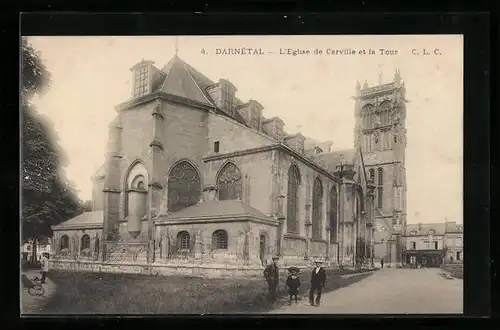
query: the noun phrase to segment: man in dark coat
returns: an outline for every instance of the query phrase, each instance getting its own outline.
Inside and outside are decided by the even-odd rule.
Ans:
[[[309,299],[311,306],[320,306],[321,296],[322,290],[325,285],[326,281],[326,275],[325,268],[321,267],[322,263],[321,260],[316,260],[314,265],[316,265],[311,274],[311,283],[310,288]],[[316,292],[316,300],[313,299]]]
[[[279,257],[277,256],[273,256],[272,260],[273,262],[265,268],[264,272],[264,276],[268,284],[268,288],[271,301],[275,302],[277,297],[277,289],[279,281],[279,269],[277,263],[279,259]]]

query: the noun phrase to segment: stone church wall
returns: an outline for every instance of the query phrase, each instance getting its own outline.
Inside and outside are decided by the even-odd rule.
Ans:
[[[270,240],[270,244],[275,244],[276,231],[275,227],[268,225],[249,222],[229,222],[208,223],[192,223],[169,225],[156,225],[155,252],[155,262],[173,264],[173,263],[184,264],[226,264],[238,266],[242,266],[250,264],[259,266],[261,263],[259,256],[259,235],[264,232]],[[223,230],[227,232],[228,238],[228,248],[223,250],[214,250],[212,243],[212,235],[217,230]],[[179,251],[177,239],[178,234],[183,231],[189,232],[191,246],[189,250]],[[248,251],[245,247],[245,233],[248,233]],[[274,246],[269,246],[269,256],[274,250]]]
[[[215,141],[219,141],[219,153],[227,153],[242,150],[256,148],[277,143],[274,140],[255,130],[250,129],[230,119],[220,116],[214,115],[210,115],[208,121],[208,141],[210,148],[212,149]],[[213,149],[209,152],[213,153]]]
[[[228,161],[232,162],[240,169],[243,181],[243,190],[241,198],[245,202],[261,212],[267,215],[271,213],[271,203],[270,199],[271,193],[271,169],[272,163],[270,150],[265,152],[249,154],[222,159],[212,160],[206,163],[204,169],[205,177],[204,181],[206,185],[216,185],[217,175],[220,170]]]
[[[102,229],[77,229],[71,230],[62,230],[54,231],[53,238],[54,243],[52,246],[52,257],[57,259],[78,260],[97,260],[100,255],[100,248],[99,244],[101,239]],[[90,239],[90,249],[86,250],[81,250],[81,243],[83,235],[89,235]],[[61,244],[62,236],[68,236],[69,242],[69,248],[65,249],[62,248]]]

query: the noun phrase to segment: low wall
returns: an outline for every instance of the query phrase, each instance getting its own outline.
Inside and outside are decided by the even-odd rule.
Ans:
[[[160,276],[181,276],[204,277],[214,278],[237,277],[261,277],[263,273],[263,267],[247,266],[241,266],[237,267],[229,265],[205,265],[173,264],[142,264],[114,263],[94,261],[55,260],[50,260],[50,270],[59,271],[91,272],[96,273],[102,272],[105,273],[115,273],[136,274]]]

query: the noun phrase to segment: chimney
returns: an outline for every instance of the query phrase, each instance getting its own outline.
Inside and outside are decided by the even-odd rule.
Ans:
[[[214,101],[217,107],[222,110],[229,115],[233,116],[234,107],[234,103],[235,93],[237,89],[232,83],[225,79],[220,79],[218,83],[214,85],[207,88],[207,91],[211,97]]]
[[[250,100],[250,101],[238,107],[236,110],[243,117],[245,121],[250,127],[260,131],[261,119],[263,107],[260,103],[254,100]]]
[[[298,134],[291,135],[284,138],[284,143],[301,154],[304,154],[304,145],[305,137],[300,133],[296,133]]]
[[[277,140],[281,140],[283,137],[283,130],[284,122],[278,117],[272,117],[274,118],[267,119],[263,121],[262,126],[263,131],[267,134],[273,138]]]

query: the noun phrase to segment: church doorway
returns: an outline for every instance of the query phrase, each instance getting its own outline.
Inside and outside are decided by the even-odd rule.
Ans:
[[[263,234],[261,234],[260,237],[260,244],[259,255],[262,265],[265,265],[266,263],[265,255],[266,249],[266,236]]]

